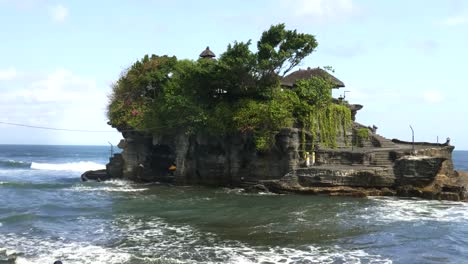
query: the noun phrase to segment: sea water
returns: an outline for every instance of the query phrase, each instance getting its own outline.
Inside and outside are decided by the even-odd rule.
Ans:
[[[236,189],[167,186],[152,184],[136,184],[124,181],[94,182],[80,182],[80,174],[86,170],[104,168],[109,156],[109,148],[93,146],[26,146],[0,145],[0,248],[19,254],[18,263],[36,263],[45,264],[60,260],[65,264],[78,263],[468,263],[468,203],[391,198],[346,198],[292,195],[246,194]],[[454,160],[456,169],[468,170],[468,152],[454,151]]]

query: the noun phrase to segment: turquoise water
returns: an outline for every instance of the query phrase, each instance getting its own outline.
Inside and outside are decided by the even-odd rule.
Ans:
[[[65,264],[72,263],[466,263],[468,259],[468,205],[464,203],[388,198],[337,198],[293,195],[245,194],[238,190],[195,187],[174,187],[114,181],[102,183],[80,182],[79,176],[84,170],[103,168],[109,155],[109,147],[43,146],[0,146],[0,247],[20,253],[19,263],[52,263],[60,258]],[[454,161],[457,168],[468,170],[468,152],[454,152]]]

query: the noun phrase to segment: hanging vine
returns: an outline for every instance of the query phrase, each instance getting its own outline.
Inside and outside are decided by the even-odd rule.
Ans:
[[[332,88],[329,82],[322,78],[313,78],[311,79],[298,82],[297,88],[295,91],[300,99],[299,103],[296,107],[297,119],[302,128],[301,143],[301,149],[304,154],[308,140],[306,134],[310,134],[310,150],[313,151],[316,140],[326,147],[334,148],[338,147],[337,138],[342,136],[346,145],[349,143],[346,135],[352,124],[351,111],[347,106],[333,103],[331,93]]]

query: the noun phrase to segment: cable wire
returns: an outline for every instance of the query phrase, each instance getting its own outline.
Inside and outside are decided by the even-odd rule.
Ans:
[[[41,126],[27,125],[28,124],[13,123],[0,121],[0,125],[1,124],[24,127],[38,129],[50,130],[59,131],[75,132],[96,133],[114,133],[135,132],[148,132],[155,129],[159,129],[168,128],[168,126],[160,126],[143,129],[128,129],[111,131],[109,130],[83,130],[75,129],[57,128]],[[183,124],[186,122],[177,122],[179,123],[174,123],[177,124]]]
[[[74,129],[58,128],[39,126],[28,125],[24,124],[14,123],[4,122],[0,121],[0,125],[1,124],[16,126],[31,128],[48,130],[61,131],[76,132],[95,133],[121,133],[118,131],[113,131],[107,130],[109,131],[99,130],[82,130]]]

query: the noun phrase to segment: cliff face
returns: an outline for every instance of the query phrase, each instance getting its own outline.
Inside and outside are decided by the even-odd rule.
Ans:
[[[200,184],[222,186],[237,186],[244,182],[257,182],[262,180],[279,179],[289,172],[298,168],[300,162],[299,149],[300,135],[298,129],[285,129],[276,136],[276,144],[267,154],[255,151],[255,144],[251,135],[239,135],[220,138],[200,134],[191,136],[187,136],[183,133],[171,136],[150,137],[139,133],[124,133],[125,142],[120,145],[124,148],[122,155],[124,161],[122,169],[124,178],[140,181],[173,181],[178,184]],[[177,169],[172,176],[168,169],[174,162]]]
[[[249,188],[279,192],[322,193],[333,195],[352,195],[356,196],[375,195],[389,195],[414,196],[435,199],[464,200],[466,196],[467,175],[453,170],[452,153],[454,147],[447,144],[412,144],[400,141],[392,142],[374,133],[358,148],[347,146],[343,143],[350,140],[343,138],[339,139],[340,144],[338,149],[315,149],[316,164],[306,167],[301,150],[301,130],[294,128],[281,130],[276,136],[276,142],[269,152],[256,152],[253,136],[248,134],[224,137],[214,137],[202,134],[188,136],[183,133],[163,136],[152,136],[134,132],[123,132],[124,139],[119,145],[123,150],[122,154],[116,155],[107,166],[107,173],[114,178],[124,178],[136,181],[151,182],[169,182],[182,185],[191,184],[222,186],[240,186]],[[175,165],[177,169],[173,171],[168,170],[171,165]],[[310,146],[313,142],[305,142]]]

